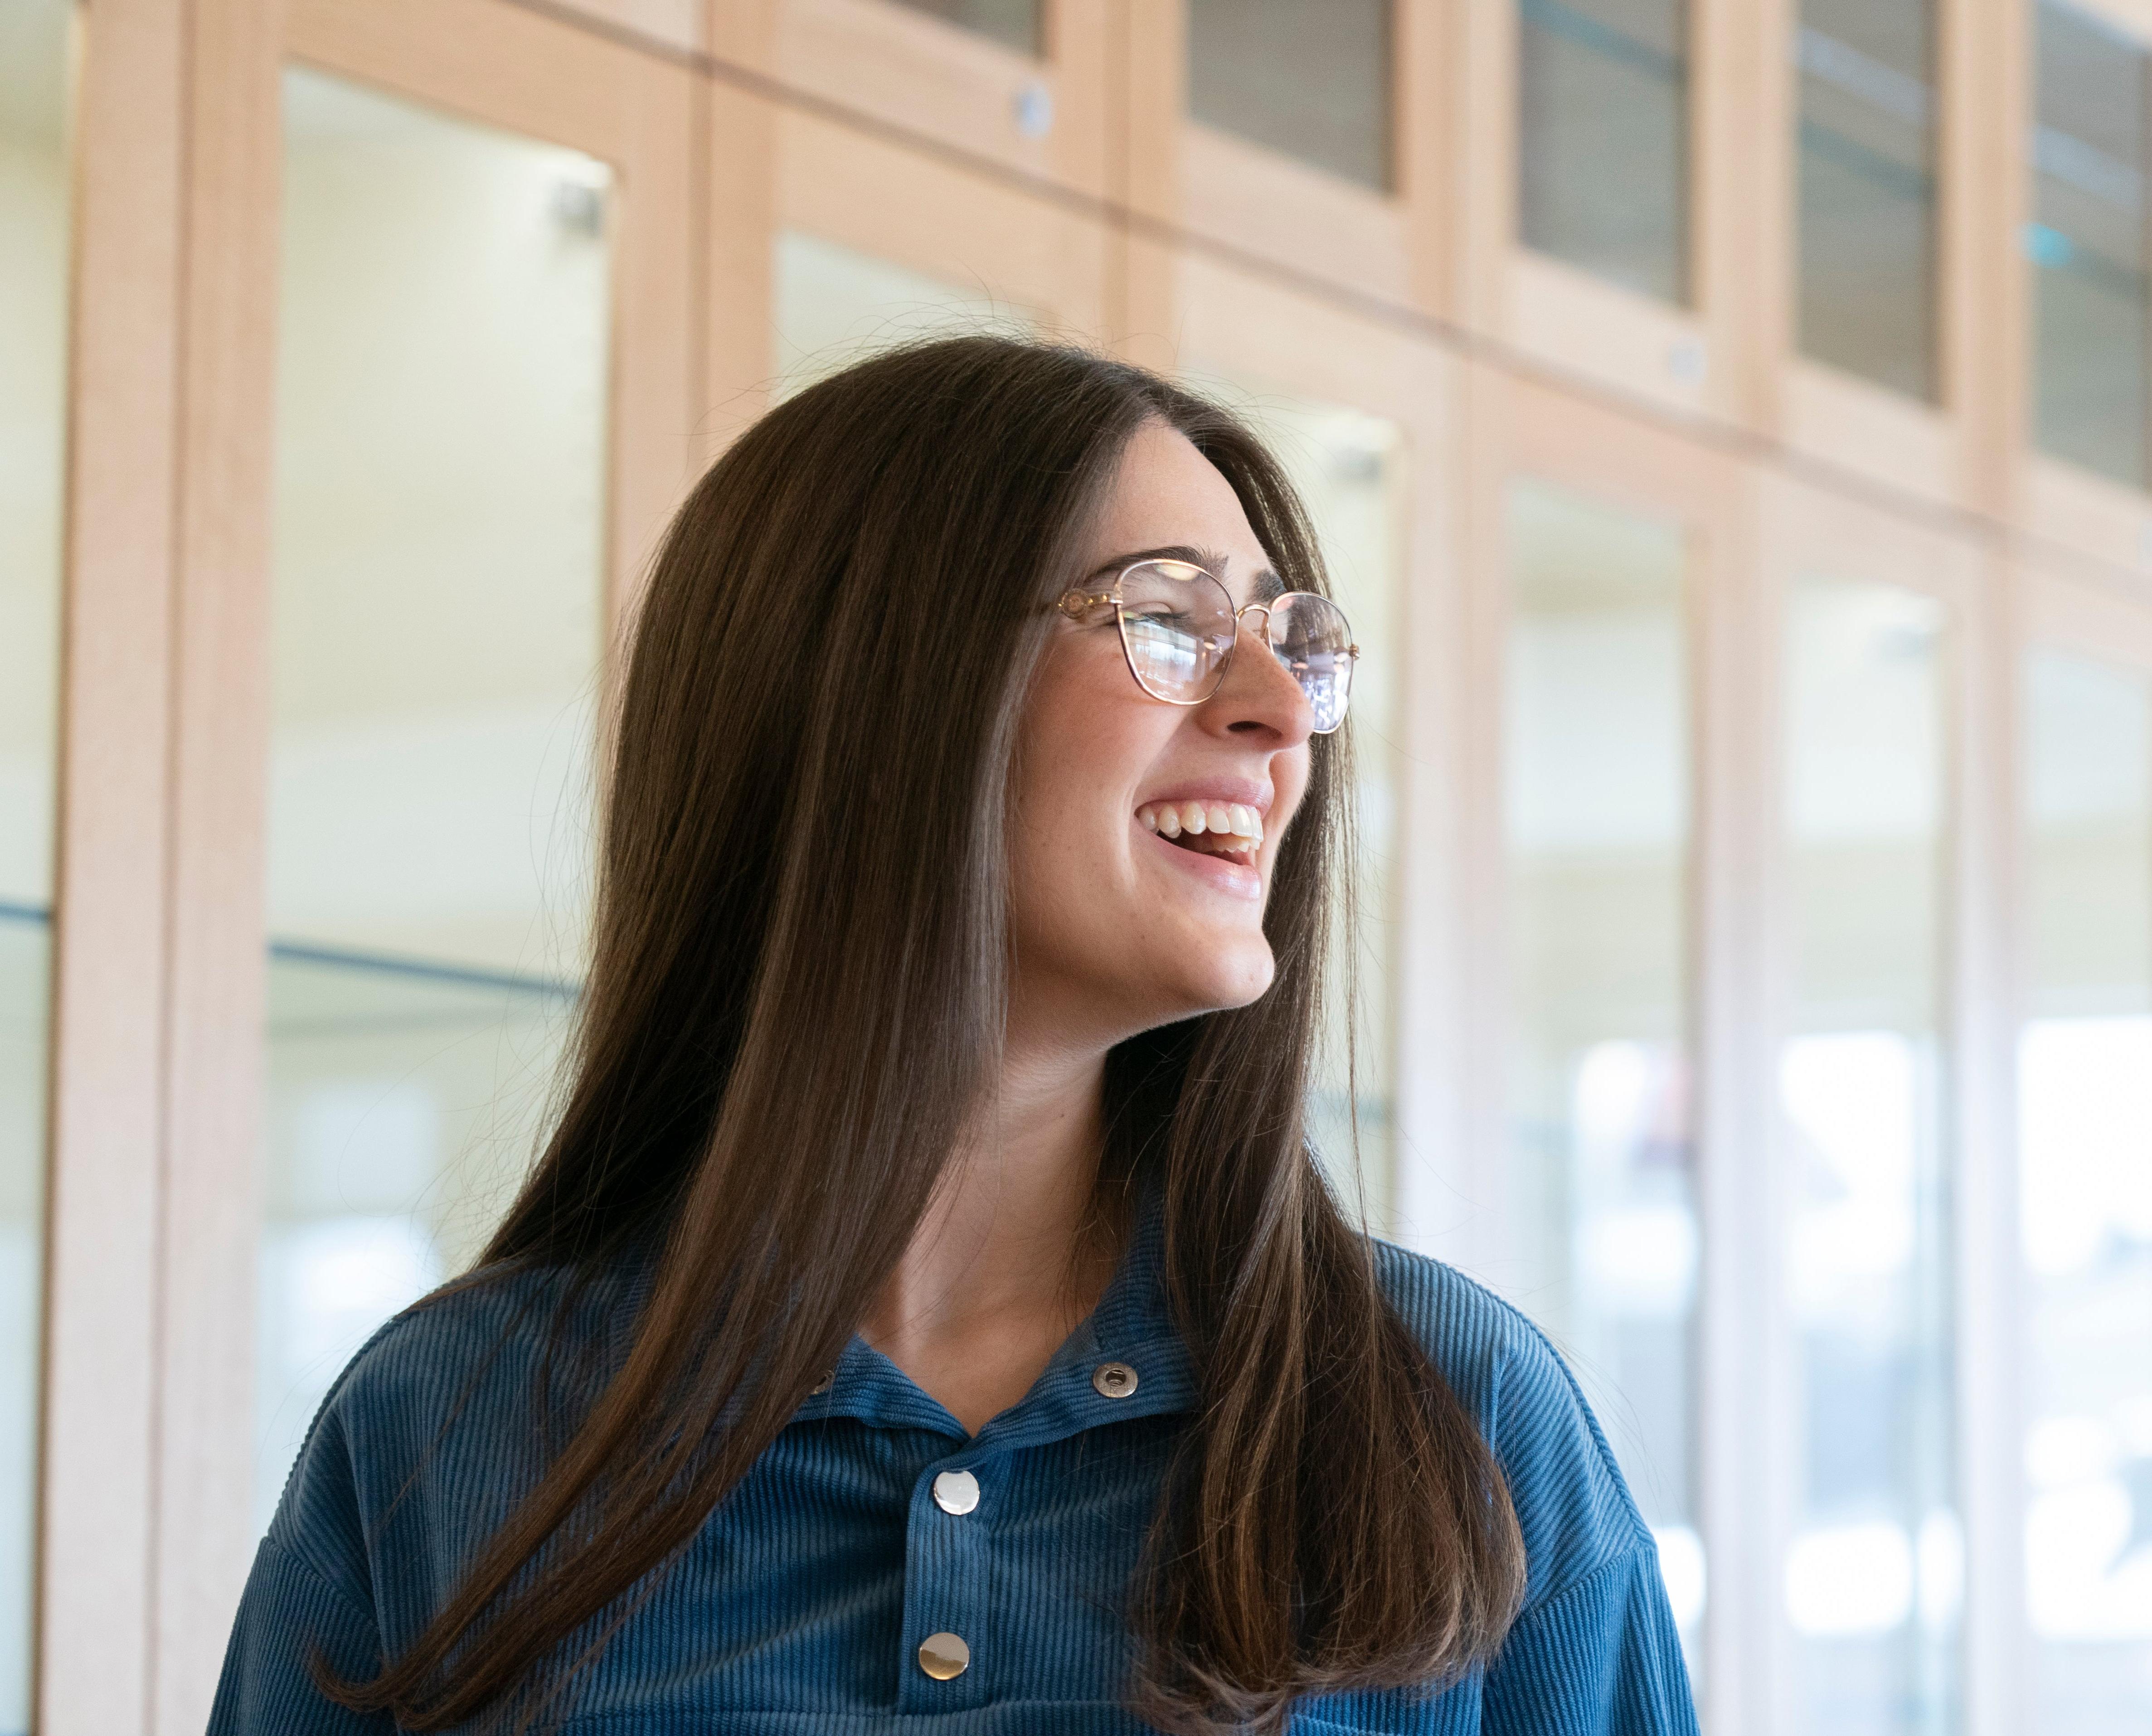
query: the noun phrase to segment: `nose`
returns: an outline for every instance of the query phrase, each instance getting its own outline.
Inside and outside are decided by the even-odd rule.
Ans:
[[[1198,709],[1197,717],[1205,728],[1243,742],[1256,741],[1272,750],[1293,748],[1306,741],[1312,732],[1314,712],[1303,691],[1272,652],[1267,637],[1268,611],[1252,605],[1241,614],[1236,647],[1218,691]]]

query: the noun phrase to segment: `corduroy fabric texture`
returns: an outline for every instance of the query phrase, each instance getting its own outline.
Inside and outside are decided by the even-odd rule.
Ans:
[[[1119,1708],[1131,1652],[1121,1612],[1174,1444],[1197,1398],[1192,1368],[1165,1303],[1156,1219],[1147,1213],[1108,1293],[1020,1403],[972,1436],[879,1352],[855,1338],[825,1394],[811,1398],[576,1684],[556,1728],[595,1736],[870,1736],[901,1728],[932,1736],[1124,1736],[1144,1728]],[[632,1280],[582,1297],[563,1318],[591,1356],[542,1358],[557,1300],[542,1278],[525,1275],[464,1291],[393,1320],[354,1359],[322,1408],[258,1556],[233,1634],[210,1728],[212,1736],[373,1736],[393,1725],[336,1708],[313,1688],[307,1662],[315,1646],[342,1672],[363,1673],[408,1643],[542,1463],[547,1430],[533,1403],[541,1383],[562,1404],[616,1352],[637,1294]],[[1439,1694],[1368,1693],[1307,1701],[1295,1728],[1317,1733],[1400,1731],[1433,1736],[1693,1736],[1689,1689],[1652,1543],[1574,1380],[1543,1337],[1516,1311],[1443,1264],[1378,1243],[1385,1288],[1491,1442],[1506,1472],[1530,1561],[1525,1608],[1493,1667]],[[971,1667],[949,1682],[930,1678],[916,1661],[921,1641],[946,1630],[969,1645]],[[975,1510],[952,1515],[933,1502],[936,1475],[969,1470],[981,1490]],[[1091,1377],[1108,1360],[1137,1371],[1133,1393],[1104,1397]]]

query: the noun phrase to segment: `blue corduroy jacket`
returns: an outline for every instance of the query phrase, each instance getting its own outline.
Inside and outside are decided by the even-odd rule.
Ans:
[[[810,1399],[576,1686],[561,1729],[576,1736],[1122,1736],[1144,1728],[1121,1708],[1131,1653],[1122,1610],[1175,1442],[1198,1397],[1193,1368],[1165,1306],[1156,1218],[1147,1213],[1106,1295],[1022,1400],[972,1434],[879,1352],[855,1338],[827,1391]],[[313,1647],[347,1676],[368,1676],[412,1640],[543,1461],[531,1394],[553,1314],[544,1278],[528,1274],[466,1289],[398,1317],[358,1353],[323,1405],[261,1547],[236,1626],[211,1724],[211,1736],[377,1736],[393,1723],[342,1711],[317,1692],[308,1669]],[[1518,1312],[1445,1265],[1378,1242],[1375,1254],[1386,1292],[1490,1440],[1505,1470],[1528,1555],[1523,1612],[1492,1667],[1436,1694],[1371,1693],[1309,1699],[1296,1729],[1525,1736],[1693,1736],[1691,1695],[1652,1539],[1574,1379],[1543,1336]],[[599,1290],[569,1320],[570,1333],[618,1334],[627,1310]],[[935,1497],[937,1477],[961,1470],[976,1484],[976,1505],[952,1512]],[[927,1673],[920,1650],[946,1656],[955,1635],[969,1665],[948,1680]]]

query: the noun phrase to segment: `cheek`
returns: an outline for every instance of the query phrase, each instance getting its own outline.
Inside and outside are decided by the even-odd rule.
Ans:
[[[1119,662],[1094,654],[1097,647],[1078,642],[1050,656],[1031,694],[1020,726],[1013,806],[1017,896],[1059,906],[1090,902],[1125,877],[1134,789],[1162,750],[1176,718],[1135,692]],[[1028,913],[1020,905],[1013,915],[1020,925]]]
[[[1116,651],[1109,658],[1099,644],[1078,638],[1063,643],[1050,654],[1028,700],[1018,730],[1017,810],[1095,830],[1100,823],[1116,820],[1122,795],[1133,789],[1169,740],[1178,717],[1136,691]]]

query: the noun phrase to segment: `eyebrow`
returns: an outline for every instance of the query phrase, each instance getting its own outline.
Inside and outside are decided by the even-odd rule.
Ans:
[[[1084,582],[1092,583],[1142,562],[1152,561],[1176,561],[1200,566],[1223,581],[1231,564],[1231,556],[1216,551],[1189,545],[1170,545],[1123,553],[1098,566]],[[1251,577],[1250,602],[1267,602],[1283,594],[1286,588],[1277,574],[1267,565],[1257,569]]]

